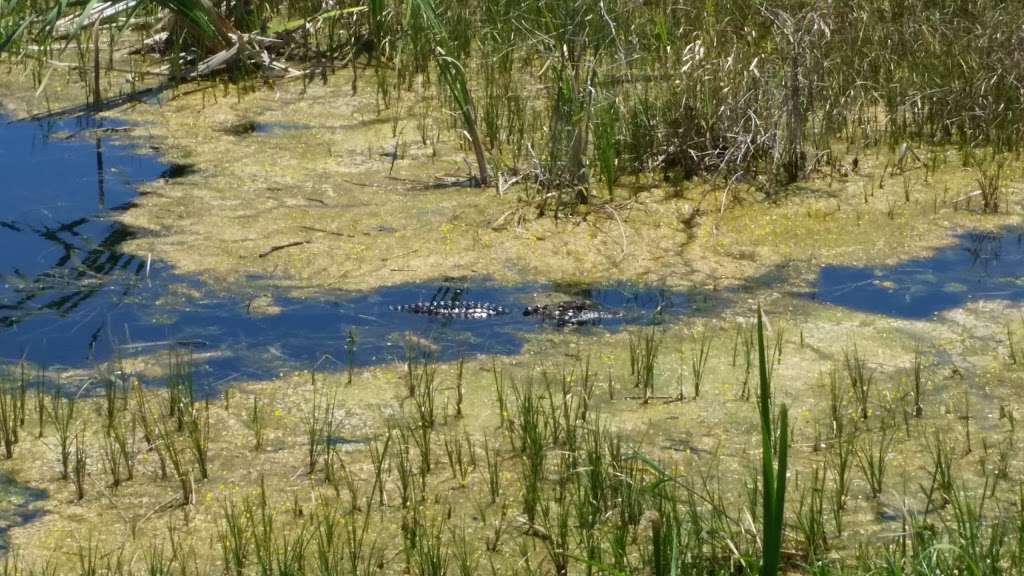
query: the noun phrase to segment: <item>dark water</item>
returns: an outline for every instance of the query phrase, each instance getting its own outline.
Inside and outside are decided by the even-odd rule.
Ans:
[[[821,269],[815,297],[822,301],[864,311],[912,319],[924,319],[946,310],[953,309],[979,299],[1024,300],[1024,227],[1009,227],[997,233],[970,232],[959,235],[957,244],[940,250],[928,257],[911,260],[894,266],[876,268],[866,267],[828,266]]]
[[[521,350],[525,332],[557,329],[521,313],[525,305],[573,297],[591,300],[606,308],[624,311],[623,317],[605,320],[601,326],[570,330],[616,329],[626,324],[651,321],[653,314],[675,315],[685,308],[685,296],[646,287],[624,285],[584,288],[529,284],[499,286],[480,280],[391,286],[368,293],[330,292],[299,300],[277,295],[267,279],[255,279],[229,292],[215,291],[197,279],[178,276],[165,265],[123,253],[120,246],[134,234],[111,217],[131,204],[135,184],[150,179],[188,176],[188,166],[168,165],[108,139],[115,123],[96,119],[59,123],[17,123],[0,125],[0,170],[5,175],[0,193],[4,208],[0,233],[0,360],[26,359],[38,365],[80,367],[115,357],[160,350],[179,341],[189,343],[202,361],[196,363],[199,380],[212,385],[240,377],[267,378],[283,370],[308,367],[317,362],[346,366],[349,360],[349,334],[355,334],[353,365],[368,365],[402,358],[409,343],[430,349],[440,360],[479,353],[514,354]],[[391,306],[423,301],[453,299],[484,301],[504,306],[511,314],[482,320],[434,318],[392,311]],[[257,297],[268,296],[280,312],[260,315]]]
[[[41,513],[31,505],[48,497],[45,491],[25,486],[14,481],[0,473],[0,554],[7,551],[7,532],[12,527],[24,524],[35,518]]]
[[[0,358],[13,359],[25,353],[35,358],[44,344],[47,330],[78,334],[95,329],[96,322],[132,290],[133,280],[143,274],[147,263],[120,251],[120,245],[134,233],[110,217],[127,207],[136,193],[133,184],[157,177],[166,167],[151,157],[137,154],[126,146],[110,143],[106,131],[117,127],[107,120],[85,119],[55,123],[8,123],[0,116],[0,203],[0,314]]]
[[[301,299],[279,297],[272,300],[277,313],[263,315],[253,303],[257,294],[215,293],[197,281],[180,278],[159,266],[153,266],[150,283],[138,279],[122,286],[116,302],[106,301],[104,310],[78,313],[62,318],[39,318],[37,329],[0,343],[0,353],[9,358],[25,353],[37,363],[79,366],[91,356],[97,359],[160,350],[172,342],[188,343],[201,360],[195,367],[199,381],[214,385],[239,377],[265,378],[287,369],[306,368],[325,361],[335,369],[349,363],[350,334],[354,335],[353,365],[362,366],[403,359],[408,345],[428,349],[440,360],[481,353],[514,355],[522,350],[524,335],[535,330],[559,330],[521,312],[539,294],[550,294],[551,286],[525,284],[509,286],[490,285],[478,280],[467,286],[460,283],[398,285],[364,293],[329,293]],[[588,298],[608,309],[624,310],[624,317],[604,320],[599,327],[561,328],[567,332],[614,329],[628,324],[650,322],[655,315],[680,314],[686,303],[682,295],[652,289],[619,285],[570,293],[551,294],[552,301],[572,296]],[[464,300],[486,301],[506,307],[511,313],[487,319],[438,318],[390,310],[391,306],[435,299],[449,299],[454,293]],[[175,292],[187,292],[189,297],[166,304],[153,303],[166,295],[165,280],[175,283]]]

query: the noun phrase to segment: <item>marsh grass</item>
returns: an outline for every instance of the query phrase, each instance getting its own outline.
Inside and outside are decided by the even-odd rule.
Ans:
[[[924,381],[923,372],[923,367],[922,354],[920,348],[916,348],[914,356],[914,360],[912,368],[912,381],[913,413],[916,418],[921,418],[924,414],[922,395],[923,381]]]
[[[807,557],[808,564],[813,566],[823,555],[826,551],[828,546],[826,522],[826,498],[825,473],[823,469],[816,467],[811,470],[810,481],[805,485],[800,487],[799,499],[796,512],[796,525],[803,545],[804,553]]]
[[[702,327],[693,338],[693,348],[690,355],[690,363],[691,375],[694,398],[699,398],[701,389],[706,373],[707,365],[713,345],[713,333],[706,327]]]
[[[931,464],[930,478],[928,487],[921,486],[921,490],[929,508],[933,507],[944,508],[950,503],[955,487],[955,476],[953,466],[953,452],[947,438],[937,430],[930,437],[926,437],[925,448]]]
[[[647,404],[654,395],[656,366],[661,341],[654,326],[631,333],[629,337],[630,374],[635,388],[639,389],[642,395],[642,402]],[[680,390],[680,397],[684,394]]]
[[[8,378],[6,372],[0,366],[0,439],[3,445],[5,458],[10,459],[14,456],[14,448],[19,439],[19,421],[21,410],[19,403],[22,397],[14,381]]]
[[[189,446],[197,466],[201,480],[207,480],[209,476],[209,445],[211,432],[210,427],[210,406],[208,400],[203,402],[202,409],[196,407],[192,409],[185,421],[186,427],[185,431],[189,442]]]
[[[304,419],[304,426],[307,445],[307,464],[306,473],[312,475],[315,471],[318,464],[330,450],[335,433],[335,417],[337,402],[337,390],[329,385],[318,384],[315,370],[310,375],[312,394],[312,400],[308,411]],[[257,404],[254,403],[254,415],[252,420],[257,421],[259,417]]]
[[[700,404],[667,402],[644,407],[595,394],[595,370],[586,349],[558,362],[519,367],[515,361],[467,360],[427,365],[439,375],[466,378],[465,411],[462,419],[426,418],[415,398],[438,384],[425,384],[421,358],[412,367],[415,394],[409,398],[409,367],[396,365],[387,372],[392,400],[381,425],[387,429],[367,444],[340,447],[323,444],[330,404],[347,413],[350,394],[345,373],[294,376],[291,402],[261,403],[262,385],[238,389],[235,410],[197,399],[180,433],[165,390],[148,389],[129,377],[127,398],[119,391],[111,428],[104,395],[82,399],[73,425],[74,481],[85,467],[85,443],[95,450],[97,471],[105,449],[121,459],[121,479],[127,478],[123,455],[114,440],[118,428],[138,436],[139,471],[153,469],[156,454],[165,453],[173,478],[144,485],[146,472],[117,491],[96,490],[75,507],[128,503],[136,492],[161,487],[187,508],[163,507],[153,514],[179,532],[170,539],[142,521],[136,543],[94,545],[89,567],[99,574],[173,569],[175,574],[383,574],[395,570],[414,574],[533,573],[554,574],[883,573],[897,566],[912,574],[970,572],[970,561],[1014,573],[1023,565],[1019,537],[1024,515],[1015,477],[1019,468],[1011,430],[977,427],[975,441],[983,448],[964,456],[947,429],[958,411],[944,421],[930,412],[900,434],[899,410],[908,410],[913,367],[874,365],[873,379],[901,384],[872,389],[879,406],[864,419],[839,348],[812,390],[819,399],[793,423],[786,402],[807,390],[786,385],[810,350],[786,348],[786,370],[772,370],[779,340],[760,313],[751,331],[744,326],[734,342],[733,370],[722,357],[722,378],[743,378],[745,334],[753,334],[752,360],[756,367],[755,404],[731,402],[739,415],[726,423],[754,432],[736,445],[682,454],[621,416],[640,409],[675,436],[678,417],[728,400],[705,393]],[[250,413],[246,397],[273,416],[274,450],[248,453]],[[189,429],[195,420],[205,428],[214,479],[203,482]],[[265,471],[265,480],[250,487],[250,474],[232,475],[231,468],[239,459]],[[898,506],[888,495],[903,499],[902,525],[872,519],[883,509]],[[615,378],[630,378],[623,351],[609,369]],[[209,537],[209,549],[196,561],[187,541]],[[310,446],[322,446],[317,475],[307,474]],[[680,346],[686,331],[656,333],[667,345]],[[48,427],[45,442],[56,452],[55,431]],[[595,350],[592,361],[603,373],[605,358]],[[946,399],[955,405],[962,390],[956,387]],[[699,351],[700,337],[685,341]],[[940,367],[929,365],[923,380]]]
[[[60,458],[61,470],[61,478],[65,480],[69,478],[69,466],[72,450],[71,443],[75,420],[76,397],[72,395],[67,395],[58,382],[51,393],[50,397],[49,410],[51,421],[57,436],[58,453]]]
[[[81,502],[85,497],[85,485],[88,461],[88,457],[86,449],[80,433],[76,433],[74,440],[74,460],[72,480],[75,488],[76,500]]]
[[[869,415],[869,406],[871,399],[871,393],[874,382],[874,372],[868,365],[866,361],[861,355],[856,345],[854,345],[852,351],[846,349],[843,354],[843,363],[848,381],[858,406],[860,420],[867,420]]]
[[[194,474],[188,462],[182,449],[178,444],[178,439],[173,431],[169,429],[166,423],[161,422],[156,425],[159,442],[166,456],[166,460],[170,465],[179,489],[181,498],[180,503],[185,506],[189,506],[195,503],[195,495]]]
[[[987,213],[999,213],[1004,191],[1004,172],[1007,161],[1003,156],[994,156],[988,159],[976,159],[972,162],[975,173],[975,177],[982,200],[982,212]]]
[[[879,498],[882,493],[895,438],[895,433],[889,428],[884,428],[876,433],[866,432],[859,437],[855,451],[858,466],[867,484],[873,498]]]
[[[167,475],[167,464],[165,452],[160,443],[160,432],[153,412],[150,408],[146,393],[138,379],[134,379],[131,383],[132,392],[135,400],[135,421],[140,423],[146,450],[152,452],[156,455],[159,467],[161,479],[165,479]]]
[[[178,433],[185,430],[186,422],[195,411],[195,395],[193,377],[193,360],[191,347],[186,346],[175,346],[168,351],[167,379],[166,386],[168,392],[167,396],[168,404],[168,414],[175,419]]]
[[[253,394],[250,408],[248,414],[247,423],[253,435],[253,451],[258,452],[262,450],[265,442],[266,428],[266,420],[265,409],[262,404],[259,394]]]

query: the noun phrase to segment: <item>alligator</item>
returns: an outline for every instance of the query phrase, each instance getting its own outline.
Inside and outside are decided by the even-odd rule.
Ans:
[[[622,317],[622,312],[617,310],[603,310],[595,303],[585,300],[568,300],[557,303],[527,306],[523,312],[523,316],[535,316],[545,321],[549,321],[560,327],[567,326],[578,326],[600,324],[603,320]],[[450,319],[485,319],[507,314],[508,310],[502,306],[486,302],[451,300],[433,300],[407,304],[389,306],[390,310],[420,315]]]
[[[537,316],[543,320],[552,321],[558,326],[576,326],[600,324],[602,320],[621,317],[623,312],[616,310],[603,310],[595,303],[584,300],[568,300],[553,304],[533,305],[526,308],[523,313],[524,316]]]
[[[449,300],[419,302],[412,304],[399,305],[390,307],[391,310],[435,317],[448,318],[475,319],[484,319],[507,314],[507,310],[502,306],[484,302]]]

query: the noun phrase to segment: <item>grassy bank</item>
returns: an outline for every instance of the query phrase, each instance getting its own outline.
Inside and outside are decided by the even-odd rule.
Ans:
[[[185,351],[157,358],[163,374],[150,373],[145,387],[127,371],[100,372],[58,394],[52,377],[41,387],[32,370],[5,373],[3,429],[18,431],[6,468],[20,480],[50,492],[39,519],[13,531],[8,570],[68,573],[456,573],[754,573],[763,559],[759,356],[773,383],[773,405],[787,404],[791,417],[787,499],[781,557],[784,570],[825,572],[893,570],[948,573],[978,563],[1016,571],[1021,456],[1015,442],[1021,372],[1009,340],[993,332],[1007,310],[999,303],[971,305],[968,322],[956,313],[931,321],[892,321],[783,298],[771,304],[763,338],[759,339],[752,311],[742,308],[707,321],[640,329],[618,335],[549,333],[537,336],[521,357],[500,360],[483,357],[441,365],[420,357],[352,374],[299,372],[272,382],[236,385],[208,399],[199,396]],[[998,328],[1019,339],[1024,328],[1012,322]]]

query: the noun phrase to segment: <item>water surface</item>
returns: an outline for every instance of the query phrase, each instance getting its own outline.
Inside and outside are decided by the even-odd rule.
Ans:
[[[1024,228],[1015,226],[996,232],[968,232],[958,235],[956,244],[939,250],[929,256],[886,267],[826,266],[820,270],[815,297],[825,302],[863,311],[904,318],[925,319],[944,311],[960,307],[972,301],[986,299],[998,299],[1018,302],[1024,299]]]

